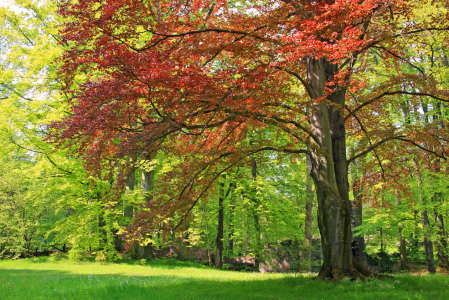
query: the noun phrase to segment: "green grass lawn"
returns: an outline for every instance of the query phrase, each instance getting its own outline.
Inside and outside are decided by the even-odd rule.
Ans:
[[[336,284],[319,281],[312,281],[310,276],[298,274],[265,274],[215,270],[201,265],[179,262],[172,260],[154,260],[143,266],[134,263],[102,264],[94,262],[73,263],[66,260],[50,261],[46,258],[38,258],[12,261],[8,260],[0,261],[0,299],[78,299],[82,300],[93,299],[262,299],[359,299],[391,299],[395,300],[404,299],[449,299],[449,275],[410,276],[398,275],[393,279],[369,280],[365,283],[346,280]]]

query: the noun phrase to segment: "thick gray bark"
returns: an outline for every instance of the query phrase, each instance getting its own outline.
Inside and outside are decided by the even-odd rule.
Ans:
[[[318,212],[317,216],[323,250],[323,264],[319,274],[320,279],[331,278],[335,281],[341,280],[345,276],[362,279],[371,273],[353,259],[351,244],[352,239],[348,176],[348,164],[346,156],[346,142],[344,118],[345,96],[346,88],[340,87],[326,97],[327,101],[318,99],[324,96],[325,82],[330,80],[338,71],[338,66],[328,63],[324,58],[320,59],[308,58],[306,62],[307,66],[308,84],[310,88],[309,95],[315,100],[311,109],[310,120],[313,135],[316,139],[309,148],[312,165],[311,174],[315,184],[318,206]]]

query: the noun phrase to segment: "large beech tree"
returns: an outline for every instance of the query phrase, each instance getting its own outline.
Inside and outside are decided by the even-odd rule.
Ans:
[[[129,227],[127,237],[133,238],[151,231],[161,223],[166,230],[180,228],[196,203],[213,191],[218,176],[239,166],[250,166],[253,159],[263,160],[262,151],[275,151],[289,155],[309,155],[318,203],[318,220],[323,248],[324,260],[318,278],[331,278],[336,281],[346,276],[363,279],[370,273],[354,260],[351,251],[351,230],[348,181],[348,164],[358,158],[396,143],[418,148],[445,159],[446,126],[403,127],[390,118],[387,110],[400,108],[395,99],[399,95],[406,95],[416,105],[430,97],[445,102],[447,91],[440,89],[434,79],[423,73],[408,74],[400,68],[415,61],[402,47],[406,44],[420,45],[426,42],[425,34],[444,34],[449,26],[447,6],[443,1],[431,1],[440,9],[425,22],[414,19],[414,6],[408,1],[393,0],[273,1],[205,1],[79,0],[62,2],[60,13],[67,19],[62,33],[66,47],[60,71],[66,85],[64,91],[72,108],[71,114],[54,125],[54,138],[62,145],[75,144],[88,169],[94,173],[107,168],[113,177],[116,168],[132,169],[143,159],[158,151],[180,158],[180,164],[165,174],[164,185],[136,216],[133,224]],[[372,47],[378,51],[380,61],[396,71],[382,75],[389,77],[381,84],[371,84],[360,79],[371,67]],[[349,138],[356,141],[352,157],[347,156],[346,143]],[[248,136],[269,131],[265,138],[248,140]],[[117,194],[126,183],[126,176],[118,178]],[[164,221],[169,217],[177,222]]]

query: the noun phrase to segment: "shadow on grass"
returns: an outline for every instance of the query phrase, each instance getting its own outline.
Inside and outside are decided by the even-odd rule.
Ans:
[[[158,258],[156,259],[145,259],[145,263],[142,265],[142,259],[123,259],[116,262],[107,262],[103,265],[114,265],[123,264],[131,266],[149,266],[156,267],[164,269],[177,269],[186,268],[207,269],[211,269],[216,270],[216,269],[207,265],[190,261],[181,261],[174,258]],[[25,260],[34,264],[38,264],[50,262],[59,262],[68,261],[66,256],[56,257],[45,257],[39,257],[29,258]],[[84,256],[81,260],[72,263],[80,263],[78,264],[87,263],[95,263],[95,256]]]
[[[149,266],[161,268],[166,269],[172,269],[191,268],[202,269],[202,270],[206,269],[210,269],[217,270],[215,269],[203,264],[197,263],[190,261],[182,261],[172,258],[160,258],[156,259],[150,259],[146,260],[145,266]],[[121,264],[134,265],[141,265],[141,260],[124,259],[124,260],[117,262]]]

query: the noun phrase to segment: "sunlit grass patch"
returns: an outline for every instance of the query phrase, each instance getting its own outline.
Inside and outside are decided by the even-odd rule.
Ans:
[[[0,299],[172,299],[371,299],[449,299],[449,276],[397,276],[393,279],[385,280],[369,280],[365,283],[346,280],[336,284],[318,281],[312,281],[310,276],[298,274],[268,274],[237,272],[217,270],[193,263],[170,260],[154,260],[140,266],[139,261],[116,264],[103,264],[92,262],[71,263],[66,260],[49,262],[44,259],[29,259],[14,261],[0,261]]]

